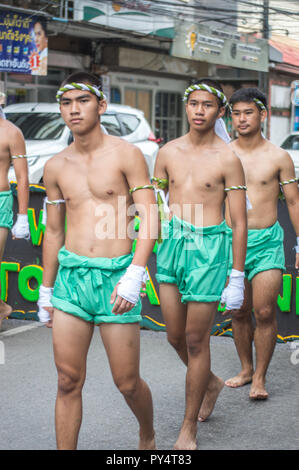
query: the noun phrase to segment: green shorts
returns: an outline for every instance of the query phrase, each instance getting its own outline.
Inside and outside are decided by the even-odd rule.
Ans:
[[[226,225],[224,221],[219,225],[204,227],[196,227],[174,216],[169,223],[168,221],[162,221],[162,234],[163,242],[158,246],[157,255],[157,271],[156,278],[159,283],[172,283],[177,285],[179,291],[182,295],[181,300],[183,304],[191,301],[200,302],[212,302],[219,301],[226,282],[229,256],[229,240],[226,230]]]
[[[284,243],[284,232],[278,221],[273,225],[263,229],[248,229],[248,235],[247,248],[244,272],[247,279],[251,281],[254,276],[260,272],[275,269],[286,270],[285,266]],[[230,258],[228,275],[230,273],[233,264],[232,247],[232,232],[231,228],[227,226],[227,229],[230,240]]]
[[[69,251],[62,247],[58,254],[59,268],[54,287],[53,295],[51,301],[54,307],[62,311],[78,317],[86,321],[97,324],[104,323],[135,323],[141,321],[141,309],[142,307],[140,299],[133,309],[121,315],[112,313],[113,304],[110,304],[110,298],[115,286],[130,264],[133,258],[133,254],[126,255],[115,258],[101,258],[103,257],[91,258],[78,255]]]
[[[0,192],[0,227],[5,227],[9,229],[11,229],[13,225],[13,195],[11,190],[7,190],[9,191],[4,191]]]

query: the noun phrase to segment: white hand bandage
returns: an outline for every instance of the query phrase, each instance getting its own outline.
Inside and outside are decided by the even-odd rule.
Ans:
[[[234,269],[233,268],[229,278],[229,282],[226,288],[223,290],[221,298],[221,303],[226,304],[226,310],[240,309],[243,303],[244,299],[244,288],[245,290],[244,281],[244,273]]]
[[[46,323],[47,322],[51,319],[50,315],[48,311],[43,308],[46,307],[52,307],[51,299],[53,292],[53,288],[47,287],[41,285],[39,289],[39,299],[37,303],[38,307],[38,315],[40,322]]]
[[[140,294],[141,287],[144,280],[145,271],[146,271],[145,267],[132,264],[127,268],[126,272],[120,280],[117,289],[117,295],[135,305],[138,301]]]
[[[296,253],[299,253],[299,236],[295,239],[297,240],[297,245],[296,243],[295,249]]]
[[[12,234],[17,238],[22,238],[29,239],[30,237],[30,233],[28,219],[28,215],[26,214],[18,214],[17,216],[17,220],[13,227],[12,228]]]

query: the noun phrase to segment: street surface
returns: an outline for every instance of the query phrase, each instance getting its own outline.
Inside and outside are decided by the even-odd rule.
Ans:
[[[57,380],[52,351],[51,330],[37,322],[8,319],[3,321],[0,341],[6,355],[0,364],[0,406],[1,413],[0,450],[55,450],[54,410]],[[224,388],[220,395],[213,414],[207,422],[198,424],[198,450],[297,450],[299,446],[299,343],[277,344],[268,373],[267,389],[270,398],[264,402],[251,402],[248,397],[250,385],[237,389]],[[83,394],[84,414],[78,446],[78,450],[136,450],[138,438],[138,427],[136,421],[113,383],[104,349],[96,328],[88,357],[87,378]],[[178,434],[184,411],[184,396],[185,368],[167,342],[165,332],[141,330],[141,375],[148,382],[153,394],[157,446],[159,450],[171,450]],[[239,362],[232,339],[227,337],[211,337],[212,365],[213,371],[225,380],[239,372]]]

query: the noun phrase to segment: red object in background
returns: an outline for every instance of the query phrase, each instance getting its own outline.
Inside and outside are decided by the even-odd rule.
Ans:
[[[40,57],[38,53],[37,52],[33,52],[30,56],[29,59],[30,69],[33,71],[38,70],[38,69],[40,66]]]
[[[163,138],[156,138],[153,132],[151,131],[148,137],[148,140],[155,142],[158,144],[162,143],[163,142]]]

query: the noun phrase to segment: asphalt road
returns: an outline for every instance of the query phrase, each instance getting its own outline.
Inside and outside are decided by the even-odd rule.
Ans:
[[[0,439],[0,450],[55,450],[54,409],[57,378],[52,351],[51,330],[36,322],[13,320],[4,320],[0,338],[5,355],[0,364],[0,410],[1,416]],[[296,343],[277,344],[268,373],[267,389],[270,395],[266,402],[253,402],[248,399],[250,385],[237,389],[224,388],[219,397],[213,414],[207,422],[198,424],[198,450],[297,450],[299,446],[299,424],[298,420],[299,398],[299,344],[295,351]],[[78,446],[78,450],[136,450],[138,438],[138,429],[136,421],[113,383],[99,332],[95,330],[88,358],[87,378],[83,394],[84,414]],[[177,437],[184,413],[184,394],[185,368],[167,342],[165,333],[141,330],[141,369],[143,377],[148,383],[153,393],[157,447],[161,450],[171,450]],[[232,338],[211,337],[212,365],[213,371],[225,380],[239,371],[239,362]]]

